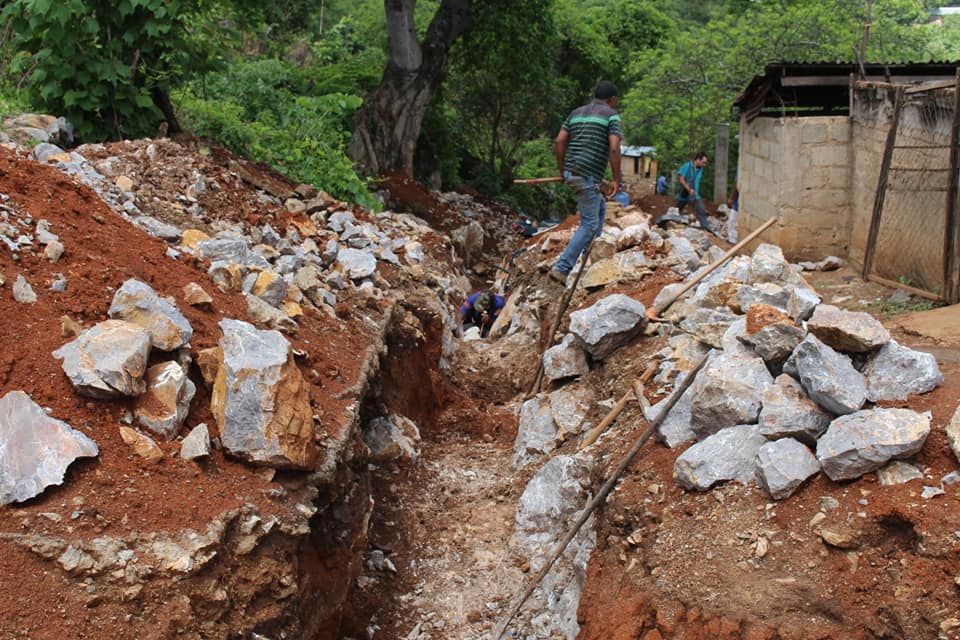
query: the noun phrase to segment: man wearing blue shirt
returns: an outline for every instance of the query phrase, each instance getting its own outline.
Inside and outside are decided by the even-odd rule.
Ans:
[[[693,202],[696,215],[701,227],[715,236],[716,234],[708,223],[707,212],[702,202],[699,192],[699,188],[703,170],[708,161],[707,153],[701,151],[696,156],[694,160],[684,163],[678,171],[678,180],[680,184],[680,188],[675,197],[676,201],[675,205],[681,212],[688,202]]]
[[[463,330],[464,324],[474,325],[480,328],[482,337],[485,337],[494,322],[505,304],[505,298],[488,290],[471,294],[458,310],[456,321],[456,333],[459,338],[463,339]]]

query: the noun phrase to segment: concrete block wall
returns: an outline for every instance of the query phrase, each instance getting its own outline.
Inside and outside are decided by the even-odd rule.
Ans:
[[[745,235],[773,216],[778,221],[765,235],[765,239],[777,243],[790,260],[819,259],[827,255],[846,255],[850,221],[851,137],[849,119],[842,116],[758,118],[748,123],[742,120],[740,139],[741,236]]]

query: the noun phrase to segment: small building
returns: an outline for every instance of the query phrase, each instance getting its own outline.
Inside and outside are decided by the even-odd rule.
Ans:
[[[651,146],[635,146],[621,145],[621,169],[625,180],[655,178],[657,177],[658,165],[655,148]]]
[[[898,86],[905,90],[897,136],[898,149],[892,158],[889,189],[876,248],[875,270],[886,279],[912,282],[934,291],[943,281],[944,223],[947,200],[947,171],[953,110],[952,103],[958,62],[919,64],[777,63],[767,65],[763,75],[755,77],[733,104],[740,110],[739,154],[740,224],[742,237],[773,216],[778,221],[764,236],[781,246],[790,260],[817,260],[828,255],[845,256],[855,267],[863,265],[885,147],[891,127],[894,95]]]

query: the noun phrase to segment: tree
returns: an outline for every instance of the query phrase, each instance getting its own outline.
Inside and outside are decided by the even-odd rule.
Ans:
[[[491,0],[474,17],[470,30],[454,47],[449,77],[444,84],[445,99],[457,113],[457,128],[466,150],[471,156],[480,160],[482,176],[492,178],[498,175],[502,187],[511,182],[518,152],[524,143],[559,128],[566,100],[572,92],[564,90],[567,85],[556,72],[557,36],[550,14],[551,0]],[[500,190],[491,182],[490,186],[495,192]]]
[[[367,97],[357,116],[350,152],[352,159],[367,173],[380,174],[395,170],[413,174],[414,154],[423,119],[431,99],[445,75],[450,48],[470,24],[470,0],[442,0],[421,43],[416,32],[414,18],[415,0],[384,0],[388,40],[388,60],[379,86]]]
[[[710,148],[715,123],[730,119],[732,102],[754,75],[761,73],[766,62],[797,60],[847,60],[852,63],[862,40],[867,4],[865,0],[772,0],[754,4],[743,11],[719,12],[704,27],[679,32],[660,49],[643,52],[632,61],[630,72],[632,87],[622,101],[625,133],[630,140],[656,145],[662,166],[674,167],[701,148]],[[924,14],[921,0],[876,0],[873,8],[871,33],[865,59],[874,62],[894,62],[909,58],[922,48],[923,31],[914,25]]]
[[[37,107],[70,117],[82,138],[110,138],[154,134],[158,123],[165,118],[172,134],[178,127],[168,96],[170,88],[187,74],[208,68],[217,61],[216,49],[224,30],[213,20],[229,14],[229,7],[212,0],[28,0],[12,0],[3,10],[3,17],[12,19],[18,48],[22,52],[17,63],[29,76],[30,93]]]

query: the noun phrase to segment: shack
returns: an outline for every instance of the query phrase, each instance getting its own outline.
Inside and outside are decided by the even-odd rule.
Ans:
[[[767,237],[781,246],[790,260],[819,259],[830,254],[843,257],[875,279],[908,282],[937,295],[949,288],[951,251],[945,235],[955,235],[948,217],[956,214],[957,72],[960,62],[891,64],[807,63],[768,63],[763,74],[755,77],[734,103],[740,113],[739,177],[741,234],[746,234],[773,216],[777,221]]]
[[[658,170],[658,162],[656,156],[656,149],[652,146],[635,146],[621,145],[621,169],[625,180],[656,178]]]

